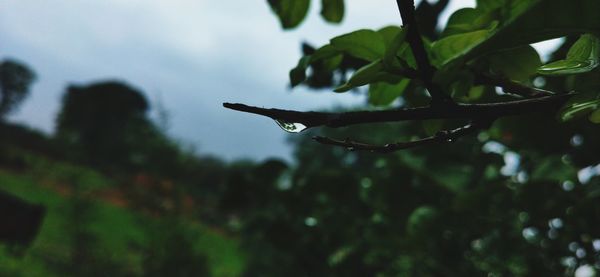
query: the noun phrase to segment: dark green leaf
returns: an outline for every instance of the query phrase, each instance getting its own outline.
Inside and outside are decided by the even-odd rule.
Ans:
[[[567,121],[586,114],[594,110],[598,109],[600,106],[600,99],[594,99],[582,100],[586,98],[586,94],[581,96],[572,98],[561,110],[560,113],[560,117],[562,121]]]
[[[479,8],[483,10],[493,10],[501,7],[504,6],[506,1],[504,0],[477,0],[476,5],[477,3],[477,8]]]
[[[570,49],[565,60],[561,60],[550,63],[540,67],[537,71],[541,74],[548,75],[560,75],[584,73],[591,71],[600,64],[600,40],[596,37],[592,35],[582,35]]]
[[[400,29],[395,35],[392,40],[386,43],[386,49],[383,60],[385,66],[390,68],[397,67],[402,68],[402,65],[398,61],[398,56],[403,54],[408,47],[408,45],[405,40],[406,36],[406,32],[405,29]]]
[[[356,71],[348,81],[348,82],[337,88],[333,90],[336,92],[344,92],[356,87],[361,86],[367,84],[372,81],[375,80],[379,73],[383,72],[383,65],[381,60],[377,60],[362,67]]]
[[[329,22],[335,23],[339,23],[343,19],[344,13],[344,0],[322,0],[322,7],[321,14],[324,19]]]
[[[589,72],[598,65],[589,61],[564,60],[559,60],[542,66],[538,69],[538,73],[545,75],[561,75],[582,73]]]
[[[390,104],[403,93],[410,83],[410,79],[402,79],[399,83],[393,84],[382,82],[372,83],[369,87],[369,103],[376,106],[385,106]]]
[[[486,29],[491,29],[496,26],[498,22],[495,20],[497,16],[496,10],[490,11],[485,11],[477,9],[469,8],[466,8],[455,11],[451,16],[448,21],[447,25],[442,34],[444,37],[452,35]]]
[[[372,30],[363,29],[346,34],[331,39],[331,43],[337,50],[342,51],[352,56],[369,61],[373,61],[379,58],[382,58],[385,52],[385,45],[381,34]]]
[[[530,1],[510,1],[502,27],[487,35],[483,39],[475,34],[465,38],[470,42],[462,44],[468,48],[462,50],[455,47],[461,43],[451,42],[442,43],[445,39],[454,38],[450,36],[439,41],[438,48],[443,48],[443,44],[452,46],[452,50],[437,50],[442,52],[439,62],[443,65],[453,63],[462,64],[469,60],[490,52],[505,49],[568,35],[586,33],[600,33],[600,17],[597,13],[600,9],[600,1],[594,0],[583,0],[566,3],[561,0],[534,0]]]
[[[377,30],[378,33],[381,34],[384,44],[387,48],[391,45],[396,36],[401,32],[402,28],[401,28],[397,26],[390,25]]]
[[[365,85],[370,83],[377,82],[397,83],[401,80],[401,76],[394,75],[389,73],[384,70],[383,63],[381,59],[379,59],[374,61],[369,64],[364,66],[357,70],[347,82],[338,88],[334,89],[335,92],[345,92],[354,88]]]
[[[293,87],[295,87],[306,79],[306,70],[308,66],[311,56],[303,56],[299,61],[297,66],[291,70],[289,74],[291,85]]]
[[[281,24],[284,29],[290,29],[298,26],[303,20],[306,16],[309,8],[310,0],[268,0],[269,6],[270,4],[272,10],[276,13],[279,18]]]
[[[513,80],[524,82],[528,81],[536,72],[537,68],[541,65],[541,61],[537,52],[532,46],[527,45],[525,46],[519,47],[494,53],[488,57],[490,64],[490,69],[495,73],[506,77]]]
[[[448,36],[435,42],[432,46],[433,53],[436,64],[442,65],[446,64],[457,56],[465,55],[476,46],[487,39],[490,35],[490,30],[479,30],[466,33]]]
[[[430,228],[434,228],[436,220],[438,216],[438,211],[434,207],[428,206],[422,206],[415,209],[409,216],[406,224],[407,228],[407,233],[414,236],[422,234],[427,232]]]
[[[597,61],[600,57],[600,43],[599,39],[592,35],[587,34],[581,36],[574,44],[569,50],[567,54],[567,59],[572,60],[584,60],[593,59]]]
[[[431,120],[424,120],[422,123],[423,129],[426,135],[428,136],[432,136],[434,135],[442,129],[445,122],[445,120],[438,119],[435,119]]]
[[[341,52],[335,49],[332,45],[328,44],[326,44],[315,51],[311,56],[310,64],[311,63],[312,63],[323,59],[330,58],[337,55],[341,53]]]
[[[589,119],[592,122],[598,124],[600,124],[600,109],[596,109],[593,113],[590,114]]]

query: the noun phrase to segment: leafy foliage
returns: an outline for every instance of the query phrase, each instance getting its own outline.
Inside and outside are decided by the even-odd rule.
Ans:
[[[572,276],[579,266],[599,267],[600,231],[594,222],[600,211],[597,201],[600,128],[592,123],[600,122],[597,39],[600,30],[599,1],[583,0],[570,3],[556,0],[514,1],[502,0],[479,0],[476,7],[455,11],[441,32],[422,31],[425,56],[418,55],[408,26],[370,30],[362,29],[331,39],[329,43],[304,55],[291,75],[293,87],[302,84],[314,87],[313,79],[342,79],[341,86],[332,81],[322,83],[338,92],[353,90],[367,91],[370,104],[404,109],[426,105],[438,89],[458,102],[497,103],[540,97],[520,92],[573,92],[573,96],[559,109],[514,117],[498,118],[480,134],[444,144],[430,145],[385,155],[358,151],[346,140],[335,145],[346,145],[349,149],[328,147],[313,143],[304,136],[296,137],[295,163],[290,165],[277,161],[268,161],[253,169],[240,170],[229,180],[222,206],[241,218],[245,247],[252,253],[262,253],[250,257],[246,276],[530,276]],[[461,119],[441,118],[423,121],[416,119],[398,124],[374,124],[336,129],[322,129],[321,133],[343,138],[354,137],[372,142],[407,141],[460,126]],[[544,65],[531,43],[566,36],[564,44],[553,54],[550,62]],[[327,63],[329,67],[318,63],[341,55],[362,61],[345,68],[343,62]],[[432,6],[419,5],[415,12],[419,26],[431,26],[422,14],[431,13]],[[424,73],[423,61],[430,61],[434,75],[430,81]],[[573,120],[586,115],[591,121]],[[502,87],[505,93],[496,92],[496,86]],[[330,121],[322,125],[338,127]],[[566,124],[555,118],[572,121]]]

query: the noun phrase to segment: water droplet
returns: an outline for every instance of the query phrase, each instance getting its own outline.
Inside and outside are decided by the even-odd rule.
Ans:
[[[307,127],[307,126],[301,123],[291,122],[289,122],[281,120],[275,120],[275,121],[279,127],[281,127],[284,131],[292,133],[298,133],[308,128]]]
[[[347,147],[346,150],[351,151],[355,151],[355,148],[353,147]]]

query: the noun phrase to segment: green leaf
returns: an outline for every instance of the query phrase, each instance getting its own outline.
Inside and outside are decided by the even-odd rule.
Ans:
[[[425,205],[417,208],[411,213],[407,220],[406,225],[406,230],[409,235],[415,236],[422,235],[428,233],[430,229],[435,228],[439,214],[438,210],[434,207]]]
[[[598,65],[588,61],[564,60],[560,60],[542,66],[538,69],[538,73],[545,75],[558,75],[575,74],[589,72]]]
[[[450,86],[451,94],[453,98],[461,98],[466,96],[473,85],[474,81],[474,77],[472,73],[462,71],[458,71],[454,76],[454,82]]]
[[[600,43],[599,39],[594,36],[589,34],[585,34],[580,37],[573,45],[569,50],[567,54],[567,60],[587,60],[592,59],[596,61],[600,58]]]
[[[401,28],[397,26],[391,25],[382,28],[376,31],[382,36],[382,37],[386,50],[390,46],[397,35],[401,32],[402,28]]]
[[[311,56],[310,63],[313,63],[318,61],[321,60],[333,57],[342,53],[339,51],[331,45],[330,44],[326,44],[315,51]]]
[[[430,120],[426,120],[422,121],[422,125],[424,133],[428,136],[432,136],[434,135],[442,129],[445,122],[445,120],[441,119],[434,119]]]
[[[337,54],[337,55],[322,60],[323,68],[325,70],[330,72],[333,71],[340,66],[343,59],[343,55],[341,54]]]
[[[597,81],[600,80],[600,70],[593,70],[593,71],[581,74],[571,75],[567,80],[567,90],[571,90],[580,93],[592,95],[599,95],[596,97],[600,97],[600,82]]]
[[[487,57],[490,62],[490,68],[493,72],[504,76],[512,80],[524,82],[529,81],[532,76],[536,73],[536,71],[541,64],[540,58],[537,52],[533,47],[527,45],[494,53]]]
[[[334,23],[338,23],[342,21],[344,14],[344,0],[322,0],[322,7],[321,14],[324,19],[329,22]]]
[[[600,109],[596,109],[593,113],[590,114],[589,119],[592,122],[598,124],[600,124]]]
[[[375,82],[379,82],[396,83],[400,81],[401,77],[389,73],[384,70],[382,59],[378,59],[358,69],[346,83],[334,89],[335,92],[345,92],[354,88]]]
[[[560,75],[586,73],[597,67],[600,63],[600,40],[595,36],[587,34],[580,37],[570,49],[565,60],[561,60],[550,63],[540,67],[537,71],[541,74],[548,75]]]
[[[299,61],[297,66],[291,70],[289,74],[291,85],[293,87],[295,87],[306,79],[306,70],[309,64],[310,58],[311,60],[311,56],[303,56]]]
[[[465,8],[456,11],[451,16],[442,34],[443,37],[463,33],[486,29],[493,29],[498,23],[496,19],[497,15],[497,10],[485,11],[481,9]]]
[[[543,181],[564,182],[564,181],[577,179],[577,170],[571,166],[565,165],[561,160],[560,156],[549,156],[551,157],[546,157],[535,163],[537,164],[534,168],[531,174],[531,180],[536,182]]]
[[[383,62],[385,66],[390,68],[397,67],[402,68],[402,65],[398,61],[398,55],[402,55],[408,47],[408,45],[405,40],[406,36],[406,29],[400,29],[395,35],[392,40],[386,43],[386,50],[384,54]]]
[[[289,29],[297,27],[303,20],[306,16],[309,8],[310,0],[267,0],[271,8],[276,14],[278,16],[283,29]]]
[[[600,99],[595,99],[584,101],[579,100],[581,99],[574,99],[568,103],[563,108],[560,112],[560,117],[562,121],[567,121],[572,119],[586,114],[594,110],[598,109],[600,106]]]
[[[566,3],[562,0],[533,0],[531,1],[508,1],[504,10],[505,17],[500,27],[489,34],[483,39],[470,38],[468,44],[463,43],[467,48],[461,51],[456,46],[456,42],[450,43],[444,42],[453,46],[453,51],[448,51],[441,56],[441,64],[445,65],[454,63],[461,64],[487,53],[504,49],[508,49],[519,46],[573,34],[590,33],[596,34],[600,33],[600,17],[597,13],[600,9],[600,0],[582,0]],[[450,36],[441,40],[441,41],[455,36]]]
[[[448,36],[433,43],[432,48],[434,59],[434,63],[440,65],[446,64],[450,61],[458,56],[465,55],[472,49],[488,38],[490,34],[490,30],[479,30],[466,33]]]
[[[333,38],[330,42],[333,47],[350,55],[359,58],[369,61],[373,61],[379,58],[382,58],[385,52],[385,45],[381,34],[372,30],[362,29],[357,31],[356,31]]]
[[[476,1],[477,7],[478,9],[487,10],[491,10],[499,8],[505,5],[505,0],[478,0]]]
[[[383,82],[379,82],[370,84],[369,89],[369,103],[376,106],[386,106],[390,104],[403,93],[410,83],[410,79],[402,79],[401,81],[395,84],[391,84]]]
[[[362,67],[356,71],[348,81],[348,82],[339,87],[333,90],[336,92],[344,92],[356,87],[361,86],[367,84],[372,81],[375,80],[379,73],[383,72],[383,65],[381,60],[377,60],[373,62]]]

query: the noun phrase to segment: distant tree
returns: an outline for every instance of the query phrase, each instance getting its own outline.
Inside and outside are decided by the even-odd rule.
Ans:
[[[149,107],[148,102],[141,92],[125,84],[113,81],[108,81],[85,86],[69,86],[63,100],[63,107],[57,119],[57,132],[59,137],[74,145],[78,146],[88,160],[95,163],[109,162],[114,163],[126,162],[131,159],[131,151],[145,130],[153,127],[146,117],[146,113]]]
[[[22,63],[12,60],[4,60],[0,65],[0,120],[4,120],[5,116],[16,109],[28,95],[30,85],[35,79],[35,73]]]

